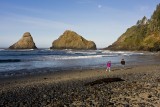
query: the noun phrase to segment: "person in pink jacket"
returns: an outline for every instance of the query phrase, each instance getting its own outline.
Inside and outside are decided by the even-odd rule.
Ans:
[[[109,71],[110,72],[111,65],[111,61],[108,61],[106,65],[107,69],[106,67],[106,71]]]

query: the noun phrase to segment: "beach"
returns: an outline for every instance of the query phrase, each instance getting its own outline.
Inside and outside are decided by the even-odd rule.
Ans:
[[[10,106],[15,106],[26,107],[30,106],[37,107],[79,107],[160,107],[160,65],[159,64],[155,65],[150,65],[132,66],[128,66],[124,68],[119,67],[111,68],[111,72],[107,72],[104,68],[100,69],[78,70],[71,70],[67,71],[43,73],[31,75],[13,76],[0,79],[0,105],[5,107]]]
[[[0,20],[1,25],[0,36],[0,107],[160,107],[160,0],[118,0],[54,0],[13,0],[0,0],[0,11],[1,15]]]

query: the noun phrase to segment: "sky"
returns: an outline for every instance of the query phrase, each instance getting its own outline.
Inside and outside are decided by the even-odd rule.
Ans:
[[[85,38],[85,39],[94,41],[98,48],[102,48],[106,47],[110,45],[114,42],[130,27],[136,24],[137,20],[142,19],[143,16],[150,18],[153,12],[156,8],[156,5],[160,3],[160,0],[0,0],[0,48],[7,48],[11,45],[18,41],[22,37],[25,32],[30,32],[33,38],[35,43],[38,48],[47,48],[51,47],[53,41],[57,39],[61,35],[62,35],[65,30],[70,30],[74,31]]]

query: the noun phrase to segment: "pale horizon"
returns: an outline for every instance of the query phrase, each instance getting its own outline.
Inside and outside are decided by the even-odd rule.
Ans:
[[[159,0],[129,0],[131,1],[125,0],[118,1],[116,0],[69,0],[33,0],[35,1],[29,0],[25,1],[19,0],[0,0],[0,15],[1,13],[0,22],[0,48],[7,48],[16,42],[22,37],[25,32],[30,32],[37,47],[40,48],[48,48],[52,46],[52,42],[57,39],[62,35],[65,30],[70,30],[74,31],[88,40],[94,41],[98,49],[99,48],[104,48],[110,45],[114,42],[130,27],[136,24],[137,21],[141,19],[145,16],[149,19],[153,13],[159,3]]]

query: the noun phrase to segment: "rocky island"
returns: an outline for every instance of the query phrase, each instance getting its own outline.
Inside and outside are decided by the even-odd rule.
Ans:
[[[51,49],[82,49],[87,50],[89,49],[94,50],[96,49],[96,45],[93,41],[89,41],[84,38],[75,32],[74,31],[66,30],[57,40],[53,41]]]
[[[148,51],[160,51],[160,4],[159,4],[153,14],[150,19],[148,19],[144,16],[142,19],[143,20],[138,20],[136,25],[133,26],[127,29],[127,31],[118,38],[118,40],[111,45],[104,49],[113,50],[129,50],[133,51],[137,50]]]
[[[17,42],[9,47],[9,49],[37,49],[37,48],[30,33],[29,32],[25,32],[23,35],[23,37]]]

